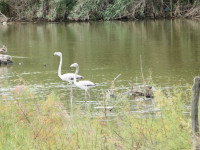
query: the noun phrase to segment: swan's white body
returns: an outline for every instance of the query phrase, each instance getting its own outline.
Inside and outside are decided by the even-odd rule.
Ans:
[[[72,64],[70,67],[75,67],[76,69],[74,81],[75,86],[76,86],[84,90],[85,90],[85,97],[87,93],[88,94],[90,99],[90,96],[88,92],[89,89],[96,86],[97,85],[90,81],[85,80],[87,81],[81,81],[77,82],[76,79],[76,77],[78,73],[79,69],[79,67],[77,63]]]
[[[62,75],[60,74],[61,75],[58,74],[59,77],[64,81],[66,81],[70,83],[71,84],[73,82],[75,75],[74,73],[69,73],[65,74]],[[78,74],[76,78],[78,79],[82,79],[83,77],[79,75]]]
[[[70,83],[71,91],[71,106],[72,104],[72,98],[73,94],[72,87],[72,83],[74,79],[75,75],[74,73],[67,73],[62,75],[61,73],[62,61],[62,53],[60,52],[56,52],[55,51],[54,56],[56,55],[60,57],[60,62],[58,70],[58,76],[64,81],[66,81]],[[79,75],[76,75],[76,79],[83,79],[83,77]]]

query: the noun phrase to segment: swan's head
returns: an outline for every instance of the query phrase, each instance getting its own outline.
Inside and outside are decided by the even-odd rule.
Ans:
[[[70,68],[74,67],[77,68],[78,66],[78,64],[76,63],[73,64],[72,65],[71,63]]]
[[[57,55],[58,56],[62,56],[62,53],[60,52],[55,52],[53,56]]]

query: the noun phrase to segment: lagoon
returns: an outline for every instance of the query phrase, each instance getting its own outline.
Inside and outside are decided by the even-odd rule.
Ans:
[[[25,82],[30,88],[38,97],[45,97],[53,91],[59,94],[62,100],[70,100],[70,89],[67,83],[61,81],[57,74],[59,62],[59,57],[53,55],[54,52],[59,51],[63,53],[63,60],[62,73],[75,72],[69,68],[70,64],[77,62],[80,67],[79,74],[85,77],[85,79],[97,83],[97,87],[90,90],[91,95],[93,100],[101,101],[103,95],[110,88],[112,81],[117,75],[122,74],[116,81],[115,85],[118,91],[123,93],[130,89],[130,84],[136,83],[141,84],[142,80],[140,62],[140,55],[142,56],[143,68],[143,72],[146,80],[151,80],[155,86],[170,87],[175,85],[184,86],[187,84],[192,85],[194,77],[200,75],[200,21],[194,20],[177,20],[157,20],[133,21],[123,22],[119,21],[107,22],[92,22],[70,23],[47,23],[43,24],[37,23],[22,23],[10,24],[6,26],[0,26],[0,45],[4,44],[7,46],[9,55],[13,56],[14,65],[0,66],[0,95],[6,97],[13,94],[12,92],[16,85]],[[74,101],[80,102],[84,96],[84,91],[74,87]]]

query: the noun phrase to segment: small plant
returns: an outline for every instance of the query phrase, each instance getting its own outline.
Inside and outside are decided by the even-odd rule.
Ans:
[[[74,104],[72,108],[68,111],[55,93],[50,94],[47,99],[36,99],[34,95],[26,85],[18,85],[14,90],[15,100],[0,100],[0,147],[3,149],[191,149],[192,145],[191,137],[192,133],[190,118],[183,115],[184,107],[188,101],[186,98],[191,96],[191,90],[184,91],[180,88],[175,88],[171,91],[164,91],[158,89],[155,93],[155,101],[151,111],[145,113],[146,106],[146,102],[138,102],[138,105],[144,106],[137,115],[132,109],[133,105],[128,101],[127,97],[115,91],[116,98],[114,99],[108,95],[105,100],[107,105],[115,105],[111,112],[117,114],[112,117],[106,116],[103,109],[101,115],[94,117],[92,109],[82,110],[80,106]]]

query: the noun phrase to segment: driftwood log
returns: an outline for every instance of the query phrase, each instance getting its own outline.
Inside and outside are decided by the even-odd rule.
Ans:
[[[199,131],[198,116],[198,104],[199,100],[200,84],[200,77],[195,77],[194,79],[194,83],[192,89],[193,93],[191,110],[191,117],[192,123],[193,139],[193,149],[196,150],[200,150],[200,146],[198,140],[199,142],[198,138],[199,140]]]

